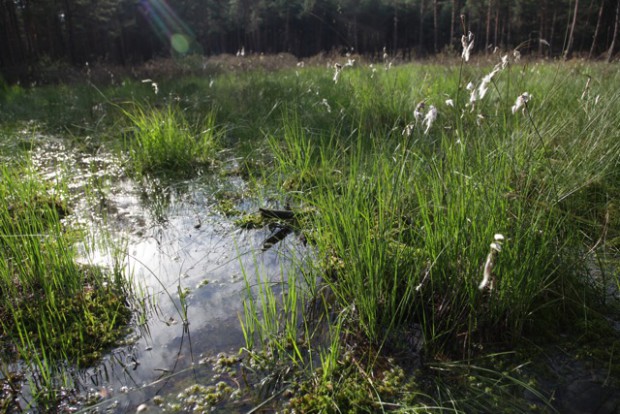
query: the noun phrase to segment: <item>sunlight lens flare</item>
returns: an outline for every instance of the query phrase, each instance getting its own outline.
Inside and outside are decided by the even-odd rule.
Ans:
[[[163,42],[169,42],[171,48],[174,54],[183,55],[193,52],[198,52],[200,48],[192,31],[168,4],[165,0],[140,0],[141,10],[153,30]]]
[[[170,37],[171,46],[177,53],[182,54],[186,54],[190,49],[190,41],[187,36],[182,34],[176,33]]]

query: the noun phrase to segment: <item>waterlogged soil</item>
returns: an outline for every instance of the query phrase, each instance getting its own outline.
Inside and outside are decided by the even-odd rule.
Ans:
[[[163,183],[153,179],[138,183],[123,175],[122,159],[103,153],[93,154],[67,148],[63,141],[51,138],[39,143],[32,153],[35,165],[45,178],[52,181],[64,174],[70,175],[71,204],[75,206],[67,221],[70,226],[82,225],[90,229],[90,235],[82,249],[84,263],[108,267],[114,266],[110,244],[124,250],[123,263],[135,297],[128,299],[135,311],[132,333],[125,338],[122,345],[107,352],[96,366],[73,374],[76,392],[66,391],[62,410],[87,409],[115,413],[133,412],[147,404],[153,412],[158,409],[159,396],[177,396],[194,384],[212,385],[214,392],[231,394],[240,388],[239,380],[229,374],[229,366],[238,362],[236,356],[245,343],[239,320],[243,312],[243,301],[247,294],[246,282],[255,287],[257,272],[277,283],[282,280],[286,261],[302,255],[303,243],[293,234],[269,249],[263,249],[263,242],[272,234],[268,228],[244,230],[235,225],[229,208],[231,201],[237,214],[258,212],[259,203],[247,195],[246,184],[239,177],[222,175],[204,176],[188,181]],[[24,382],[23,407],[30,400],[28,386]],[[221,207],[223,198],[227,200],[225,210]],[[237,401],[233,405],[245,405]],[[235,167],[232,159],[230,169]]]
[[[238,317],[243,314],[243,300],[247,295],[246,281],[255,287],[257,272],[277,283],[287,276],[281,273],[290,259],[303,257],[305,246],[293,233],[269,249],[262,248],[272,232],[267,228],[242,230],[233,223],[238,214],[255,212],[261,207],[282,207],[265,196],[260,203],[249,193],[245,181],[233,175],[219,174],[202,176],[193,180],[167,182],[148,180],[138,183],[123,174],[123,159],[104,152],[68,148],[63,140],[40,136],[32,151],[34,163],[45,179],[52,181],[65,174],[69,176],[72,212],[66,219],[69,226],[85,226],[91,233],[82,250],[84,263],[110,267],[114,265],[110,245],[124,250],[123,263],[134,295],[129,299],[135,314],[130,333],[118,347],[108,351],[94,367],[71,374],[74,391],[64,393],[61,411],[123,413],[147,410],[151,412],[173,412],[187,406],[217,407],[219,412],[246,412],[258,402],[242,398],[243,379],[239,377],[238,350],[245,345]],[[541,393],[552,397],[552,403],[559,413],[620,413],[620,393],[614,372],[620,365],[616,356],[620,349],[616,349],[607,365],[589,363],[587,358],[575,359],[576,350],[554,347],[539,353],[534,364],[544,369],[533,369],[529,375],[536,377]],[[22,407],[27,407],[31,395],[25,380],[21,399]],[[9,368],[28,377],[28,369],[17,363]],[[610,300],[617,300],[617,290],[610,289]],[[235,169],[234,158],[224,168]],[[614,324],[620,332],[620,316]]]

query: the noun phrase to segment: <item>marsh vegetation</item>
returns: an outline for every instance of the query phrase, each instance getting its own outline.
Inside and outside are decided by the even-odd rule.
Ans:
[[[555,412],[571,402],[551,361],[560,353],[603,374],[599,389],[618,387],[618,259],[620,236],[620,78],[614,66],[593,63],[520,61],[494,55],[485,59],[402,65],[364,64],[343,58],[323,65],[237,72],[207,70],[179,78],[156,72],[148,79],[114,79],[106,84],[81,83],[36,87],[6,86],[0,99],[3,168],[0,188],[4,201],[0,216],[2,359],[0,378],[6,390],[0,401],[4,410],[52,410],[66,402],[67,390],[89,388],[74,382],[71,373],[98,365],[135,327],[148,328],[150,318],[165,320],[156,296],[169,303],[184,337],[218,320],[193,321],[192,309],[201,309],[199,289],[219,289],[211,270],[191,271],[214,260],[200,234],[207,221],[220,223],[217,241],[227,248],[226,277],[234,278],[231,310],[239,333],[230,354],[203,358],[205,369],[180,395],[173,385],[128,406],[132,409],[143,403],[163,411],[269,408],[285,412]],[[169,256],[180,265],[171,267],[141,259],[151,282],[139,278],[127,262],[139,257],[150,228],[169,229],[172,222],[190,229]],[[140,196],[151,227],[121,214],[109,201],[121,182]],[[113,170],[96,161],[81,170],[60,156],[69,149],[115,161]],[[54,175],[37,162],[37,154],[56,140],[64,146],[53,161]],[[109,399],[100,393],[96,399],[83,398],[77,406],[105,405]],[[260,242],[284,228],[288,239],[268,244]],[[259,207],[292,215],[258,215]],[[174,205],[189,201],[190,209],[177,211]],[[106,255],[106,266],[92,258]],[[609,405],[620,400],[612,392]]]

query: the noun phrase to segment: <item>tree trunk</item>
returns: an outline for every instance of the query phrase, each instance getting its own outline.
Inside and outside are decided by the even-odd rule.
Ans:
[[[543,44],[541,40],[543,38],[545,26],[544,25],[546,17],[547,5],[547,0],[543,0],[540,9],[539,17],[538,44],[538,56],[541,57],[543,56]]]
[[[590,0],[587,8],[585,12],[585,22],[582,17],[582,19],[580,19],[580,25],[583,27],[591,28],[590,20],[592,16],[592,12],[595,0]],[[579,36],[579,43],[577,47],[580,52],[583,52],[586,48],[585,44],[586,40],[586,36]],[[582,11],[582,16],[584,12]],[[575,45],[573,48],[574,49]]]
[[[553,55],[553,49],[552,49],[555,33],[556,24],[557,20],[557,11],[554,9],[551,26],[550,33],[549,41],[550,43],[550,49],[549,51],[550,55]]]
[[[454,41],[455,36],[454,29],[456,22],[456,18],[457,0],[452,0],[451,20],[450,29],[450,35],[449,44],[452,45]]]
[[[493,2],[493,0],[487,0],[487,10],[486,19],[485,46],[484,44],[485,50],[485,54],[489,53],[488,47],[490,44],[490,34],[491,18],[491,14]]]
[[[589,52],[588,59],[591,59],[596,49],[596,45],[600,28],[604,8],[605,0],[601,0],[598,15],[597,21],[590,50]]]
[[[424,0],[420,0],[420,7],[419,34],[419,47],[421,53],[424,48]]]
[[[615,19],[614,30],[612,38],[612,41],[607,53],[607,62],[611,62],[619,29],[620,21],[620,1],[617,1],[616,8]]]
[[[71,7],[71,2],[67,0],[64,1],[65,9],[65,19],[67,35],[67,42],[69,55],[70,59],[73,64],[77,64],[75,50],[75,32],[73,15],[73,11]],[[83,63],[82,61],[78,63]]]
[[[23,62],[24,58],[24,49],[22,32],[17,15],[15,2],[8,2],[3,2],[3,10],[1,10],[3,15],[2,26],[4,34],[4,38],[0,45],[2,47],[0,53],[3,65],[9,64],[13,65]]]
[[[496,6],[495,18],[494,33],[494,44],[498,46],[500,42],[498,38],[500,17],[499,6],[499,4],[497,8]]]
[[[507,8],[505,22],[504,28],[505,32],[506,43],[509,47],[513,47],[515,46],[510,44],[512,39],[511,35],[512,27],[512,20],[510,4]]]
[[[436,54],[439,50],[438,49],[438,2],[437,0],[433,0],[433,31],[434,47],[434,51]]]
[[[38,54],[35,39],[37,38],[37,34],[35,31],[35,25],[33,21],[31,10],[29,2],[25,2],[24,5],[22,14],[23,22],[25,45],[24,52],[22,52],[25,58],[25,60],[30,62],[35,61]]]
[[[574,31],[576,24],[579,4],[579,0],[575,0],[575,4],[571,23],[567,42],[566,47],[564,51],[564,59],[568,59],[572,51],[573,44],[574,40]]]
[[[359,53],[359,49],[358,30],[358,19],[357,12],[355,12],[353,23],[353,33],[354,39],[353,37],[354,45],[354,49],[355,53]]]
[[[286,9],[286,13],[285,32],[283,50],[286,52],[292,52],[292,48],[290,42],[290,8],[288,4],[287,3]]]
[[[393,39],[392,52],[393,54],[397,54],[398,48],[398,9],[396,3],[394,3],[394,7],[393,26]]]

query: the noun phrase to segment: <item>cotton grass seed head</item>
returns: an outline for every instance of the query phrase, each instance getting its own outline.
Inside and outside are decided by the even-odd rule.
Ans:
[[[438,113],[436,107],[432,105],[431,104],[429,110],[427,113],[423,121],[423,124],[427,126],[426,127],[424,133],[425,134],[427,134],[436,118]]]
[[[334,83],[337,83],[342,69],[342,65],[338,63],[337,62],[334,66],[335,72],[333,78]]]
[[[486,258],[483,271],[483,278],[481,282],[478,287],[480,291],[486,289],[484,288],[493,289],[492,280],[493,276],[492,273],[495,263],[495,258],[502,250],[502,243],[505,239],[503,235],[497,232],[494,236],[494,241],[490,245],[490,250]]]
[[[484,77],[478,89],[478,98],[481,99],[485,97],[489,85],[496,73],[500,71],[501,67],[498,63],[491,72]]]
[[[321,103],[326,109],[328,113],[331,113],[331,107],[329,103],[326,98],[323,98],[321,102]]]
[[[410,123],[406,125],[402,132],[402,135],[407,137],[411,136],[412,133],[415,125],[412,123]]]
[[[474,36],[473,34],[470,30],[467,35],[463,35],[461,39],[463,48],[462,54],[462,58],[467,62],[469,61],[471,52],[473,48],[474,44]]]
[[[507,54],[503,56],[502,55],[501,61],[501,65],[502,69],[506,69],[505,68],[508,64],[509,63],[508,59],[508,55]]]
[[[472,106],[472,111],[478,99],[478,92],[476,89],[472,89],[471,92],[469,101],[468,105]]]
[[[157,95],[159,91],[158,84],[150,79],[144,79],[140,82],[145,83],[151,83],[151,87],[152,87],[155,94]]]
[[[489,253],[486,259],[483,272],[483,279],[479,285],[479,287],[478,285],[479,290],[484,290],[488,285],[490,289],[490,282],[492,277],[493,259],[493,252]]]
[[[523,93],[517,97],[515,104],[513,105],[511,109],[513,114],[515,114],[519,109],[523,108],[525,109],[527,103],[531,100],[532,96],[527,92]]]
[[[424,110],[426,105],[424,100],[418,103],[415,108],[413,112],[414,118],[416,122],[419,122],[424,116]]]

